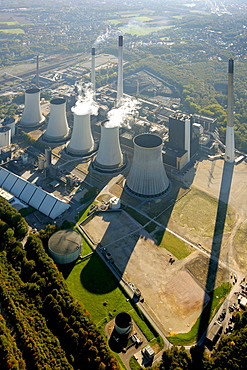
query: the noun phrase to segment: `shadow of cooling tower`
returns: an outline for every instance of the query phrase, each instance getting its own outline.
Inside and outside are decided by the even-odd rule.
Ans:
[[[205,288],[205,292],[204,303],[203,307],[205,307],[201,314],[197,339],[197,345],[202,346],[207,333],[207,328],[209,324],[210,320],[210,316],[212,305],[212,295],[209,301],[206,306],[208,296],[207,292],[212,292],[215,288],[216,277],[218,268],[224,230],[225,222],[227,214],[228,203],[229,199],[232,180],[233,174],[234,164],[225,162],[224,164],[221,183],[218,205],[215,224],[214,233],[212,241],[212,246]]]

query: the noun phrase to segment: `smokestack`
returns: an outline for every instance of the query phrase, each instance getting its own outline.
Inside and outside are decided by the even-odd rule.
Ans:
[[[94,150],[94,142],[91,130],[90,117],[90,113],[81,115],[74,113],[74,124],[71,139],[67,147],[66,151],[70,154],[81,156],[87,154],[88,154]]]
[[[118,45],[119,46],[118,53],[118,73],[117,90],[117,105],[118,107],[123,97],[123,36],[119,36],[119,40]]]
[[[36,74],[37,72],[36,77],[36,82],[38,89],[39,87],[39,55],[37,55],[37,70]]]
[[[55,98],[50,101],[50,114],[48,123],[46,131],[44,134],[44,139],[48,141],[56,142],[63,141],[69,138],[69,133],[70,135],[66,114],[66,100],[63,98]]]
[[[226,136],[225,157],[225,161],[230,163],[234,163],[235,157],[235,149],[234,130],[234,126],[233,105],[233,79],[234,67],[234,63],[233,59],[229,59],[228,70],[228,100],[227,119]]]
[[[191,138],[191,133],[190,131],[191,127],[191,123],[190,119],[185,119],[185,125],[184,130],[185,130],[184,147],[186,151],[187,149],[187,164],[190,160],[190,154]]]
[[[93,164],[93,167],[101,172],[113,172],[119,169],[124,165],[123,160],[123,155],[121,151],[119,137],[119,127],[107,127],[106,124],[107,120],[101,123],[101,135],[99,147],[97,155],[95,160]]]
[[[95,93],[95,49],[93,46],[92,51],[91,67],[91,78],[92,88]]]
[[[150,134],[139,134],[134,139],[134,156],[131,168],[126,180],[125,184],[128,191],[138,197],[151,198],[160,196],[167,192],[169,188],[169,181],[163,164],[162,155],[162,139],[158,135]]]
[[[42,116],[40,105],[40,89],[36,88],[30,88],[32,89],[27,89],[25,92],[25,104],[21,120],[20,122],[22,126],[31,127],[37,126],[42,123],[45,119],[46,118]]]

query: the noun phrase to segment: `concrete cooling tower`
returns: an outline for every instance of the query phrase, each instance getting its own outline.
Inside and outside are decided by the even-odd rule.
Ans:
[[[40,102],[40,89],[36,88],[30,88],[32,89],[27,89],[25,92],[25,102],[24,109],[20,123],[22,126],[31,127],[37,126],[42,123],[45,119],[45,117],[43,117],[41,113]]]
[[[55,98],[50,101],[50,114],[48,123],[47,128],[44,134],[44,139],[51,142],[56,142],[63,141],[69,138],[70,132],[67,120],[66,113],[66,100],[63,98]]]
[[[67,153],[78,156],[80,156],[88,154],[94,150],[94,142],[91,130],[90,115],[90,114],[79,115],[75,113],[74,114],[74,124],[71,139],[66,149]]]
[[[162,157],[162,140],[159,136],[152,134],[140,134],[134,138],[134,156],[132,165],[128,176],[127,177],[125,185],[129,192],[139,197],[151,198],[160,196],[166,192],[169,187],[169,181],[164,168]]]
[[[95,160],[93,164],[93,168],[101,172],[113,172],[118,170],[122,168],[124,164],[123,157],[120,146],[119,135],[119,127],[107,127],[107,122],[109,121],[105,121],[101,123],[101,135],[99,147],[97,155]]]

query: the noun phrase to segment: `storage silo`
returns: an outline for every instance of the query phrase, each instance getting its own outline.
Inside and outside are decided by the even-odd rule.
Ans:
[[[132,328],[132,320],[130,315],[126,312],[122,312],[118,314],[115,319],[115,324],[114,328],[118,334],[123,335],[127,335],[131,332]]]
[[[162,139],[158,135],[150,134],[139,134],[134,139],[134,156],[131,168],[126,180],[125,185],[128,191],[138,197],[151,198],[163,195],[168,191],[170,183],[163,164],[162,155]]]
[[[44,139],[51,142],[58,142],[63,141],[69,138],[70,132],[67,120],[66,113],[66,100],[63,98],[55,98],[50,101],[50,114],[48,122],[47,128],[44,134]]]
[[[123,167],[124,164],[123,155],[121,151],[119,136],[119,126],[113,127],[107,127],[108,120],[101,122],[101,136],[97,155],[93,164],[93,168],[102,172],[113,172]]]
[[[11,142],[11,128],[9,127],[3,126],[1,127],[0,128],[0,148],[5,147],[6,147],[10,146]]]
[[[52,152],[51,148],[45,148],[45,166],[46,168],[50,166],[52,162]]]
[[[1,126],[3,126],[10,127],[11,129],[11,137],[12,139],[15,134],[16,124],[16,120],[12,117],[7,117],[1,121]]]
[[[25,92],[25,103],[23,113],[21,118],[20,123],[23,126],[32,127],[40,125],[45,119],[41,112],[40,103],[40,89],[36,88],[30,88],[32,89],[27,89]]]
[[[80,256],[82,248],[82,238],[80,234],[73,230],[68,229],[64,230],[60,230],[53,234],[50,238],[48,242],[48,250],[50,255],[53,259],[55,263],[61,264],[65,264],[70,263],[76,260]]]
[[[90,113],[84,114],[79,114],[75,112],[74,113],[74,124],[70,141],[67,146],[66,151],[70,154],[78,156],[82,156],[88,154],[94,150],[94,142],[91,129],[90,117]]]

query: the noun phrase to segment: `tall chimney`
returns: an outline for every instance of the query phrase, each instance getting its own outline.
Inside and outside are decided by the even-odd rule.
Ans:
[[[230,163],[234,163],[235,157],[235,148],[234,131],[234,127],[233,106],[233,81],[234,63],[233,59],[229,59],[228,72],[228,102],[227,119],[226,136],[225,157],[225,161]]]
[[[37,55],[37,63],[36,78],[36,84],[39,89],[39,55]]]
[[[118,107],[123,97],[123,36],[119,36],[119,40],[118,45],[119,46],[118,53],[118,73],[117,90],[117,105]]]
[[[95,93],[95,49],[93,46],[92,51],[91,67],[91,78],[92,88]]]

